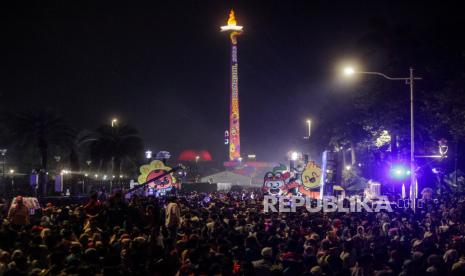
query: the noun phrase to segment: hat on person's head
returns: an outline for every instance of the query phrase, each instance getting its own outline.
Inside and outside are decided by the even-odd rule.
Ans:
[[[16,249],[16,251],[15,249],[11,255],[11,259],[15,259],[23,256],[23,251],[19,250],[21,249]]]
[[[433,236],[433,233],[428,231],[429,232],[425,232],[423,238],[425,239],[429,238]]]
[[[272,255],[272,248],[270,247],[266,247],[262,249],[261,254],[264,257],[271,257]]]
[[[454,261],[458,259],[459,255],[456,249],[450,249],[446,251],[443,256],[444,262],[448,263]]]
[[[124,239],[130,239],[130,235],[128,234],[122,234],[120,238],[120,241]]]
[[[412,248],[414,249],[422,245],[422,241],[417,239],[413,241]]]
[[[322,268],[319,266],[315,266],[311,268],[310,272],[314,275],[318,276],[323,275]]]
[[[465,262],[461,261],[459,261],[455,262],[452,266],[451,270],[454,274],[454,272],[463,271],[465,270]]]
[[[134,237],[134,242],[141,244],[146,242],[146,239],[144,237],[140,236],[139,236],[135,238]]]
[[[436,267],[435,266],[431,266],[427,268],[426,271],[427,273],[432,274],[437,274],[437,272],[438,272]]]

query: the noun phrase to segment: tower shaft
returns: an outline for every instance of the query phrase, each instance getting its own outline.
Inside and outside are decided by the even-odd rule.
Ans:
[[[229,161],[241,161],[240,148],[240,126],[239,103],[238,76],[238,56],[237,36],[241,34],[244,26],[239,26],[236,21],[234,11],[231,9],[226,26],[220,27],[221,31],[229,34],[231,45],[231,71],[230,94],[229,128],[228,138],[226,141],[229,145]]]
[[[229,144],[229,160],[237,160],[241,157],[240,150],[240,117],[239,106],[238,73],[238,49],[236,36],[236,32],[232,32],[230,35],[231,47],[231,73],[230,96],[230,102],[229,125],[229,133],[230,137]]]

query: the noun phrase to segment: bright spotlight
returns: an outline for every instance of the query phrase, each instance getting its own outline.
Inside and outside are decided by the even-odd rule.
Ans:
[[[405,166],[400,164],[396,164],[398,165],[395,165],[391,168],[390,173],[391,177],[395,179],[402,180],[408,178],[410,175],[410,170]]]
[[[291,160],[296,161],[298,159],[299,155],[297,152],[292,152],[291,155]]]
[[[351,165],[348,165],[344,168],[348,171],[350,171],[352,169]]]
[[[345,67],[343,71],[344,75],[349,76],[353,75],[355,72],[354,68],[352,67]]]

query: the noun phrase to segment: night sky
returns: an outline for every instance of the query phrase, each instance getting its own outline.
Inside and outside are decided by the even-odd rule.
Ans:
[[[447,10],[454,7],[430,7],[424,4],[408,4],[392,1],[343,1],[341,5],[335,1],[159,1],[151,4],[112,1],[95,3],[80,1],[31,1],[1,8],[1,21],[0,108],[5,110],[51,109],[64,116],[75,129],[94,128],[116,116],[122,121],[138,128],[148,148],[176,153],[184,149],[205,149],[211,152],[215,160],[226,160],[228,148],[223,144],[224,130],[228,129],[229,91],[229,44],[227,35],[218,31],[225,24],[230,8],[234,8],[238,23],[244,26],[245,34],[239,38],[239,83],[242,149],[243,155],[255,152],[260,160],[274,160],[282,158],[288,150],[302,148],[306,117],[312,117],[317,124],[321,103],[331,90],[337,62],[349,55],[355,42],[369,30],[369,22],[374,18],[381,18],[392,24],[408,25],[412,28],[447,18]]]

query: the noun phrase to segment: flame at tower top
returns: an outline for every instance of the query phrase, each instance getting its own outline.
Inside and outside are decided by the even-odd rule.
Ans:
[[[227,25],[226,26],[222,26],[220,27],[221,31],[230,31],[241,32],[243,28],[243,26],[241,26],[237,25],[237,20],[236,22],[235,14],[233,9],[231,9],[227,23]]]
[[[235,10],[231,9],[227,23],[229,24],[227,25],[235,25],[233,26],[237,25],[237,23],[235,17],[234,11]]]

